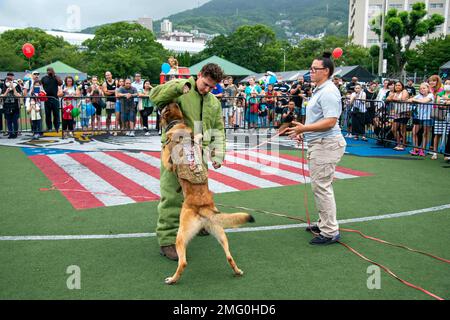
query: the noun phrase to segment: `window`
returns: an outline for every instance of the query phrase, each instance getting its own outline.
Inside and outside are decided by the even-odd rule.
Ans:
[[[442,3],[431,3],[430,5],[430,9],[432,9],[443,8],[444,6],[444,4]]]
[[[399,9],[403,9],[403,4],[389,4],[389,7],[392,8]]]

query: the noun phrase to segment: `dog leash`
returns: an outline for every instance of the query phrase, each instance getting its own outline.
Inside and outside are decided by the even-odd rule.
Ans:
[[[285,214],[267,211],[265,210],[219,204],[216,204],[217,206],[262,213],[294,220],[300,221],[307,224],[310,229],[311,227],[311,221],[308,206],[308,202],[305,171],[305,161],[302,161],[302,174],[304,182],[304,204],[306,219],[306,221],[301,218],[292,216]],[[366,261],[381,268],[388,274],[405,285],[422,292],[438,300],[444,300],[444,299],[433,293],[419,286],[413,284],[401,278],[385,266],[373,260],[368,258],[347,244],[341,241],[336,241],[340,244],[354,254]],[[359,234],[363,238],[407,250],[411,252],[415,252],[433,258],[442,262],[450,264],[450,260],[419,250],[413,249],[404,245],[392,243],[378,238],[366,235],[360,231],[354,229],[340,228],[339,230],[341,231]],[[269,138],[264,142],[250,149],[258,148],[268,143],[276,137],[284,133],[288,128]],[[305,159],[304,144],[303,139],[301,142],[302,158]],[[315,237],[317,234],[311,230],[312,233]]]
[[[305,161],[302,161],[302,173],[304,180],[305,189],[304,190],[304,202],[305,212],[307,220],[298,217],[294,217],[286,214],[278,213],[257,209],[237,206],[233,206],[220,204],[215,204],[218,206],[241,210],[257,212],[290,219],[300,221],[307,224],[311,227],[309,210],[308,209],[308,202],[305,171]],[[397,275],[388,268],[366,257],[353,248],[341,241],[337,242],[359,257],[368,262],[378,266],[391,276],[406,285],[422,292],[438,300],[444,300],[444,299],[431,292],[398,277]],[[426,252],[414,249],[408,247],[400,244],[395,244],[381,239],[366,235],[359,230],[340,228],[341,231],[356,233],[360,235],[361,237],[388,245],[398,247],[413,252],[425,255],[440,261],[450,264],[450,260],[442,258]],[[80,192],[93,193],[85,190],[61,189],[58,189],[54,183],[50,188],[41,188],[40,191],[74,191]],[[271,141],[271,140],[284,133],[288,128],[271,137],[262,143],[249,149],[259,148]],[[97,194],[104,194],[116,196],[121,196],[123,195],[101,192],[93,192]],[[305,158],[304,149],[304,144],[302,139],[302,157]],[[150,199],[149,197],[141,196],[136,196],[145,199]],[[62,183],[63,185],[68,183],[72,178]],[[314,235],[318,235],[316,233],[312,232]]]

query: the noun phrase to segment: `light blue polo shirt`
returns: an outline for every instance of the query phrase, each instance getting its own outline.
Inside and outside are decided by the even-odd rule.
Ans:
[[[310,142],[317,139],[337,136],[342,135],[340,126],[339,125],[339,120],[342,110],[341,96],[339,90],[331,80],[328,80],[320,86],[314,89],[313,94],[306,107],[306,118],[305,123],[306,125],[315,123],[326,118],[337,118],[338,120],[333,128],[327,131],[319,132],[305,132],[304,135],[306,142]]]

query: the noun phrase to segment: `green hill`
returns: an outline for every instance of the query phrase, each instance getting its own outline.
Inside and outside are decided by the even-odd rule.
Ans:
[[[185,11],[166,17],[172,21],[174,29],[188,31],[198,28],[199,32],[229,34],[241,25],[264,24],[272,28],[280,38],[288,38],[296,33],[312,35],[322,33],[325,29],[327,34],[346,36],[348,27],[348,0],[261,0],[257,1],[219,0],[213,0],[197,8]],[[154,21],[154,29],[156,33],[160,31],[160,21]]]

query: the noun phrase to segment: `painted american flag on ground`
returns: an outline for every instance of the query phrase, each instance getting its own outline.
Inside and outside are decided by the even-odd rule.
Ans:
[[[34,163],[47,177],[52,183],[53,187],[61,192],[76,209],[82,209],[129,204],[138,202],[153,201],[159,200],[160,194],[159,182],[160,172],[160,152],[131,152],[121,151],[85,152],[36,148],[23,148]],[[218,193],[296,185],[305,182],[304,173],[307,183],[310,183],[308,165],[304,163],[304,172],[302,172],[302,159],[287,154],[270,153],[266,151],[253,151],[243,150],[228,153],[223,167],[218,170],[209,170],[209,187],[212,192]],[[372,175],[369,173],[337,166],[335,179],[348,179]]]

